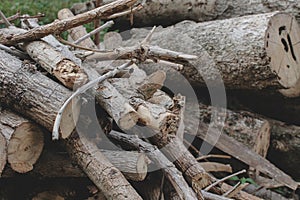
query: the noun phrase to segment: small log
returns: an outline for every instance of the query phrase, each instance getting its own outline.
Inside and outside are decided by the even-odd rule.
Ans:
[[[5,45],[14,45],[21,42],[27,42],[39,39],[51,34],[59,34],[69,29],[91,22],[96,19],[109,16],[117,12],[121,12],[128,9],[135,4],[137,0],[119,0],[100,7],[90,11],[64,20],[56,21],[46,25],[38,27],[21,34],[13,35],[0,35],[1,43]]]
[[[231,137],[225,134],[221,134],[219,129],[215,128],[223,125],[221,124],[214,126],[210,126],[209,134],[206,133],[208,129],[208,124],[202,122],[198,124],[197,120],[201,117],[194,114],[189,114],[186,123],[186,133],[193,135],[195,135],[201,139],[204,140],[210,144],[214,144],[217,148],[225,152],[241,161],[245,163],[256,170],[268,176],[273,179],[277,182],[286,186],[294,190],[297,189],[298,185],[292,178],[283,172],[261,156],[245,146]]]
[[[44,143],[44,132],[41,127],[34,123],[10,111],[6,110],[0,110],[0,133],[6,138],[7,144],[7,156],[8,162],[13,170],[20,173],[25,173],[33,170],[33,166],[37,161],[43,149]]]
[[[66,99],[71,95],[71,91],[41,74],[41,72],[33,71],[25,67],[21,61],[15,57],[0,50],[0,84],[2,88],[0,92],[1,102],[35,121],[49,130],[52,130],[54,121],[57,113],[59,109]],[[80,107],[79,101],[75,100],[69,104],[63,115],[63,119],[60,128],[61,136],[64,138],[70,135],[74,128],[79,115]]]
[[[95,145],[90,142],[82,135],[79,138],[78,134],[74,132],[71,137],[69,137],[66,143],[69,152],[72,158],[80,165],[87,175],[93,182],[103,193],[108,199],[120,199],[140,200],[142,199],[138,194],[128,182],[119,170],[111,164],[108,160]]]
[[[87,33],[86,29],[82,26],[78,26],[73,28],[72,28],[68,30],[69,34],[73,41],[75,41],[83,36],[87,34]],[[58,12],[58,19],[62,20],[74,17],[73,13],[69,9],[65,8]],[[97,47],[94,43],[91,38],[88,38],[79,43],[79,45],[85,47],[93,49],[97,49]]]
[[[199,2],[194,0],[188,0],[184,1],[178,0],[153,0],[151,1],[146,1],[144,7],[139,11],[134,13],[133,27],[146,27],[156,25],[161,25],[168,26],[184,20],[192,20],[198,22],[211,21],[219,19],[232,18],[246,15],[255,14],[266,13],[274,11],[283,11],[294,14],[300,23],[300,12],[299,5],[294,1],[290,1],[288,2],[283,0],[275,1],[270,0],[262,1],[251,1],[243,0],[236,2],[235,0],[221,1],[208,0],[203,2]],[[94,8],[95,8],[93,1],[86,1],[88,2],[74,4],[71,9],[74,14],[82,13]],[[125,16],[118,19],[117,23],[122,23],[129,24],[128,16]],[[102,2],[107,3],[112,2],[112,0],[105,0]]]
[[[203,86],[208,83],[211,86],[220,86],[222,80],[227,88],[238,89],[247,89],[258,90],[266,88],[275,90],[280,89],[280,92],[289,97],[297,96],[298,86],[298,80],[300,76],[299,68],[293,57],[297,60],[300,55],[300,53],[296,47],[291,48],[287,38],[287,30],[278,35],[280,27],[285,27],[289,32],[291,44],[298,44],[300,29],[294,18],[289,15],[276,12],[272,13],[247,16],[225,20],[221,20],[202,23],[195,23],[190,21],[186,21],[167,28],[162,28],[153,34],[151,41],[153,45],[158,45],[163,48],[199,56],[196,61],[189,61],[189,64],[185,64],[181,72],[191,83]],[[123,46],[130,46],[141,40],[147,35],[147,30],[143,29],[133,29],[131,39],[123,42]],[[149,73],[163,68],[159,67],[155,64],[149,65],[139,65]],[[167,76],[178,78],[172,71],[168,70]],[[275,35],[273,30],[277,30]],[[282,38],[286,42],[281,42]],[[279,63],[283,63],[279,67]]]
[[[87,81],[87,77],[83,70],[75,63],[64,56],[47,43],[43,41],[35,41],[24,44],[24,48],[30,57],[34,60],[41,65],[41,67],[47,71],[47,72],[55,77],[64,85],[69,89],[73,89],[82,85]],[[6,29],[1,29],[0,34],[15,34],[27,32],[25,30],[13,27]]]
[[[146,178],[149,161],[146,155],[145,154],[131,151],[115,151],[101,150],[102,154],[117,168],[119,169],[126,178],[127,179],[134,181],[142,181]]]

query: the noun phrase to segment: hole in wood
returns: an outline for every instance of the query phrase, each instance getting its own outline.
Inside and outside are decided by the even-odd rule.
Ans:
[[[287,64],[287,68],[290,68],[289,64],[288,66]]]
[[[287,30],[286,29],[286,26],[281,26],[279,29],[279,35],[281,35],[283,31]]]
[[[289,34],[287,34],[287,37],[288,41],[291,51],[292,56],[295,62],[296,60],[297,62],[297,58],[296,58],[292,44],[291,39]]]
[[[284,47],[284,49],[287,53],[288,52],[288,48],[289,50],[288,45],[285,39],[282,38],[281,41]]]

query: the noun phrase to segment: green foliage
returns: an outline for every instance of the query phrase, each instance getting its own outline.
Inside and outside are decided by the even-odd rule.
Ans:
[[[249,183],[255,186],[259,186],[257,184],[253,179],[249,178],[245,178],[245,177],[240,178],[237,176],[233,176],[235,177],[232,177],[228,180],[237,181],[241,182],[241,184],[248,183]]]

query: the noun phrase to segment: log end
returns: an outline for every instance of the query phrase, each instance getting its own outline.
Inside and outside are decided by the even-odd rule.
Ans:
[[[21,124],[20,126],[15,129],[15,131],[11,137],[10,141],[8,145],[8,160],[13,170],[20,173],[24,173],[28,172],[32,170],[34,165],[40,156],[43,149],[44,143],[44,134],[42,129],[35,124],[30,122],[26,122]]]
[[[5,138],[0,132],[0,178],[2,173],[2,172],[6,164],[7,160],[7,143]]]
[[[54,69],[53,73],[58,79],[61,82],[68,88],[71,89],[75,89],[81,86],[87,82],[88,80],[88,78],[84,71],[77,65],[73,62],[67,59],[63,59],[57,64],[55,69]]]
[[[119,118],[118,124],[120,127],[121,128],[125,130],[129,130],[131,128],[136,125],[139,119],[139,115],[138,114],[130,105],[126,103],[124,106],[125,107],[125,111],[120,119]]]
[[[150,160],[149,159],[145,154],[141,153],[140,153],[137,160],[136,171],[137,172],[135,178],[136,176],[135,181],[142,181],[146,178],[148,169],[148,164],[150,164]]]
[[[268,152],[269,147],[270,143],[271,128],[270,123],[266,121],[261,127],[261,129],[259,133],[258,134],[258,138],[257,136],[256,141],[254,145],[253,150],[260,155],[265,158]]]
[[[283,94],[288,97],[296,97],[300,95],[300,43],[300,29],[298,24],[296,20],[292,15],[284,13],[278,13],[273,16],[270,20],[268,26],[265,37],[265,46],[267,54],[271,60],[271,68],[278,76],[280,82],[284,88],[279,91]]]

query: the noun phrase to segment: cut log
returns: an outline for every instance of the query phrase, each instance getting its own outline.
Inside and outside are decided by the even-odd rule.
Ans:
[[[245,163],[256,170],[266,175],[277,182],[286,186],[294,190],[297,189],[298,185],[292,178],[280,170],[271,163],[252,150],[246,147],[241,143],[237,141],[229,136],[225,134],[220,133],[220,129],[215,128],[223,125],[221,124],[217,124],[213,123],[213,126],[210,126],[206,123],[202,122],[198,124],[200,117],[194,114],[186,115],[186,133],[193,135],[197,135],[201,139],[206,141],[207,143],[215,145],[219,149],[225,152],[241,161]],[[207,130],[210,132],[207,135]]]
[[[39,27],[33,29],[21,34],[13,35],[0,35],[1,43],[5,45],[14,45],[21,42],[27,42],[39,39],[51,34],[59,34],[69,29],[91,22],[96,19],[109,16],[117,12],[121,12],[128,9],[135,4],[137,0],[118,0],[106,5],[100,7],[83,14],[78,15],[64,20],[56,21],[46,25]]]
[[[279,89],[285,96],[298,96],[297,91],[300,90],[298,86],[298,78],[300,74],[299,68],[293,57],[297,59],[300,55],[300,49],[295,47],[298,41],[300,29],[294,18],[290,15],[275,12],[266,14],[254,15],[237,18],[201,23],[196,23],[189,21],[182,22],[174,26],[158,30],[151,39],[152,44],[165,48],[198,56],[197,61],[189,61],[189,64],[185,65],[181,72],[191,83],[203,86],[206,84],[211,87],[218,86],[224,82],[226,88],[239,89],[248,89],[259,90],[264,88],[273,89]],[[131,39],[123,42],[123,46],[130,46],[143,39],[148,31],[144,29],[133,29]],[[150,74],[159,68],[156,64],[148,65],[139,65]],[[169,68],[167,77],[177,76]],[[288,30],[278,35],[280,27],[284,27]],[[290,46],[287,37],[287,32],[290,36]],[[277,30],[276,34],[270,30]],[[279,66],[278,63],[285,64]],[[289,62],[288,58],[292,58]],[[294,44],[293,48],[290,47]]]
[[[201,2],[194,0],[188,0],[184,1],[178,0],[153,0],[151,1],[147,1],[142,9],[134,13],[133,24],[134,27],[143,27],[157,25],[171,25],[184,20],[191,20],[199,22],[216,20],[217,19],[221,19],[230,18],[247,15],[265,13],[275,11],[284,11],[295,14],[300,23],[300,8],[298,2],[294,1],[287,1],[281,0],[277,1],[271,0],[265,0],[249,1],[245,0],[237,1],[233,0],[221,1],[209,0]],[[89,1],[87,2],[74,4],[71,9],[73,13],[78,14],[89,10],[95,8],[93,1]],[[129,24],[128,16],[125,16],[116,21],[119,22]],[[102,2],[107,3],[112,2],[112,0],[105,0]]]
[[[146,178],[149,161],[150,161],[145,154],[131,151],[113,151],[101,150],[102,154],[117,168],[119,169],[126,178],[127,179],[134,181],[142,181]]]
[[[41,127],[34,123],[10,111],[6,110],[0,110],[0,133],[6,138],[7,144],[7,156],[8,162],[13,170],[20,173],[25,173],[31,171],[33,168],[33,166],[37,161],[43,149],[44,143],[44,132]]]
[[[87,33],[86,29],[82,26],[77,26],[79,27],[75,27],[68,30],[69,34],[73,41],[75,41],[82,37],[83,36],[87,34]],[[60,10],[58,13],[58,19],[62,20],[74,17],[73,13],[68,9],[67,8]],[[79,45],[84,47],[93,49],[97,49],[97,47],[94,43],[91,38],[88,38],[79,43]]]
[[[62,86],[41,74],[40,72],[33,72],[26,68],[20,60],[0,50],[0,84],[2,89],[0,91],[0,99],[2,103],[32,119],[49,130],[52,130],[54,121],[57,113],[59,109],[66,99],[71,95],[71,91]],[[74,128],[79,115],[80,107],[79,101],[75,100],[69,104],[63,115],[63,119],[60,128],[61,136],[64,138],[70,135]]]

